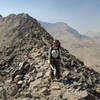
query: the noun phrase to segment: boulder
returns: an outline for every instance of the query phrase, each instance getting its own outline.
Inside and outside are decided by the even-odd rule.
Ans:
[[[36,77],[37,79],[42,77],[43,76],[43,72],[39,72],[39,74],[38,72]]]
[[[46,87],[42,87],[44,88],[40,88],[39,94],[49,95],[48,94],[48,88]]]
[[[9,96],[15,96],[17,94],[18,90],[18,86],[15,84],[13,84],[10,88],[9,94],[11,95]]]
[[[18,75],[14,78],[14,82],[17,82],[23,79],[23,75]]]
[[[38,87],[41,83],[42,80],[40,79],[36,79],[38,80],[35,80],[30,83],[29,90],[34,90],[34,88]]]
[[[84,91],[80,91],[78,98],[78,100],[82,100],[82,98],[84,98],[88,96],[88,93],[85,89]]]
[[[51,97],[54,99],[55,97],[58,98],[59,97],[60,98],[62,94],[60,90],[54,90],[50,92]]]

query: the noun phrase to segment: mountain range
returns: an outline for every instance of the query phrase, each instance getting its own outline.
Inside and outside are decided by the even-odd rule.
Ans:
[[[100,39],[100,32],[90,31],[88,31],[85,35],[92,38]]]

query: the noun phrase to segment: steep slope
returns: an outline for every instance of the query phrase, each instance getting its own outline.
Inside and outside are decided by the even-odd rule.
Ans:
[[[48,50],[51,42],[53,38],[43,29],[37,21],[28,15],[26,14],[20,14],[18,15],[14,15],[13,17],[9,17],[13,15],[6,16],[8,17],[3,18],[3,23],[5,23],[5,20],[10,21],[12,22],[8,24],[10,30],[14,30],[14,37],[11,35],[12,37],[8,44],[6,39],[4,44],[2,41],[1,45],[4,46],[0,52],[0,99],[7,100],[93,100],[100,99],[100,74],[96,72],[92,69],[87,68],[82,61],[81,61],[74,56],[69,53],[66,49],[62,48],[62,55],[63,55],[65,59],[63,63],[61,63],[61,73],[62,77],[58,80],[54,80],[52,83],[49,79],[49,75],[50,67],[47,62],[48,58]],[[20,23],[17,27],[10,27],[10,25],[15,26],[12,24],[17,24],[15,23],[11,23],[16,20],[15,19]],[[7,32],[7,35],[11,34]]]
[[[93,66],[93,67],[93,68],[98,71],[100,72],[100,68],[96,67],[94,67],[94,66],[100,66],[100,60],[99,62],[100,56],[99,57],[100,53],[100,45],[99,47],[100,42],[100,38],[96,37],[95,38],[87,37],[88,35],[89,34],[85,35],[80,35],[79,32],[67,25],[67,24],[59,22],[57,23],[52,24],[50,23],[42,22],[40,21],[41,24],[53,37],[58,39],[62,41],[62,45],[66,48],[70,50],[70,52],[80,59],[84,61],[86,65],[87,64],[89,66]]]

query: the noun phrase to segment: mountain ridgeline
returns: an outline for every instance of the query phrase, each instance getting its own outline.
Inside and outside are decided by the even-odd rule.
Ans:
[[[46,34],[46,32],[44,30],[36,20],[31,17],[28,16],[30,15],[24,14],[20,14],[16,16],[17,15],[12,14],[8,16],[0,19],[0,47],[4,46],[13,45],[17,42],[22,39],[26,37],[25,36],[27,37],[27,35],[31,35],[29,33],[34,36],[32,37],[34,37],[39,39],[40,37],[40,41],[44,40],[41,38],[46,38],[47,35],[48,40],[50,36],[48,35],[50,34]],[[38,38],[39,34],[41,36]],[[31,34],[33,33],[34,31],[34,34]],[[16,41],[17,39],[18,41]],[[44,43],[43,41],[42,43]],[[38,26],[40,27],[37,27]],[[31,39],[30,40],[31,42]]]
[[[40,23],[38,21],[27,14],[21,13],[23,14],[17,14],[19,15],[12,14],[6,17],[1,17],[0,20],[0,99],[3,100],[95,100],[100,99],[100,74],[95,71],[94,70],[89,68],[81,61],[74,56],[69,53],[68,50],[61,47],[62,51],[62,54],[65,59],[64,58],[64,62],[61,63],[61,75],[62,75],[61,79],[57,80],[54,80],[52,83],[49,76],[50,72],[50,66],[48,63],[48,50],[50,46],[50,44],[53,39],[53,38],[49,33],[45,31],[45,29],[41,27]]]
[[[74,35],[75,37],[77,37],[77,38],[88,38],[88,37],[86,37],[86,36],[82,35],[78,31],[72,28],[68,25],[66,23],[63,22],[57,22],[57,23],[46,23],[46,22],[42,22],[41,20],[40,23],[47,31],[50,31],[51,30],[51,32],[53,34],[53,32],[52,31],[54,31],[54,35],[58,28],[59,33],[61,34],[61,33],[65,33],[66,32],[67,34],[71,34]],[[60,33],[60,32],[62,32]]]

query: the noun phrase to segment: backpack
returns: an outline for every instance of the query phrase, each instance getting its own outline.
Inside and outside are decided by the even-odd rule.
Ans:
[[[59,49],[61,48],[57,47],[57,49],[54,49],[52,46],[51,49],[50,53],[51,55],[51,59],[60,59],[60,55],[59,51],[61,51]],[[53,55],[53,53],[54,53],[54,54]]]

